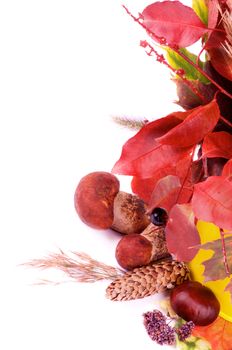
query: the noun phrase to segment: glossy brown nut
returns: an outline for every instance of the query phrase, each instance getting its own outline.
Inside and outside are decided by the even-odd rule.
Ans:
[[[143,266],[149,264],[152,254],[152,245],[150,241],[144,237],[139,234],[129,234],[131,235],[124,236],[119,242],[116,248],[115,256],[117,261],[119,265],[125,269],[130,270],[136,267]]]
[[[220,310],[220,306],[219,302],[213,292],[208,288],[204,286],[200,283],[195,281],[187,281],[182,284],[174,288],[171,292],[170,299],[171,305],[174,311],[182,318],[187,321],[193,321],[195,325],[204,326],[211,324],[218,316]]]
[[[86,224],[94,228],[99,229],[105,229],[110,228],[113,222],[113,207],[114,199],[117,194],[119,190],[120,185],[118,180],[115,176],[110,173],[106,172],[92,172],[82,178],[79,183],[76,189],[74,199],[75,208],[81,220]]]

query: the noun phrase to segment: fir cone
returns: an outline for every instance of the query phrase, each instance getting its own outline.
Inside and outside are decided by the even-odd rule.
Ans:
[[[143,298],[149,296],[158,292],[162,292],[168,289],[172,289],[176,285],[178,285],[189,278],[189,271],[187,267],[183,262],[179,262],[171,260],[165,260],[158,263],[153,263],[153,264],[137,268],[131,271],[126,272],[123,276],[117,278],[110,284],[106,290],[106,297],[112,300],[116,301],[129,300]]]

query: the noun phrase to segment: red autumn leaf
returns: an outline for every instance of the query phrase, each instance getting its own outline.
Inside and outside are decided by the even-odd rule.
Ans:
[[[188,262],[192,260],[196,254],[199,248],[191,248],[199,245],[200,241],[199,234],[196,228],[195,224],[194,215],[190,204],[176,204],[171,210],[169,214],[169,219],[165,229],[167,245],[169,252],[174,255],[175,259]]]
[[[184,5],[178,1],[164,1],[162,2],[156,2],[146,7],[142,13],[144,25],[154,34],[154,40],[160,41],[159,38],[164,38],[166,42],[172,45],[176,45],[180,47],[186,47],[194,43],[202,37],[208,30],[204,24],[195,13],[192,8]]]
[[[177,125],[182,122],[181,117],[188,115],[189,112],[175,112],[164,118],[146,124],[137,134],[127,141],[123,147],[121,156],[114,166],[112,172],[119,174],[131,175],[144,178],[152,177],[156,172],[163,168],[172,166],[180,160],[189,154],[190,150],[186,148],[182,149],[176,147],[172,147],[168,145],[161,145],[156,142],[156,138],[161,136]]]
[[[174,205],[178,203],[180,204],[188,202],[191,197],[192,193],[191,189],[186,187],[182,186],[180,180],[177,176],[169,175],[164,177],[158,181],[152,193],[150,201],[148,205],[148,211],[152,211],[154,208],[159,207],[164,208],[168,212]]]
[[[227,79],[231,81],[232,79],[232,59],[231,57],[225,50],[222,46],[218,46],[220,47],[216,47],[209,50],[210,61],[215,70],[221,75]]]
[[[195,326],[192,333],[194,336],[203,338],[209,342],[211,344],[212,350],[232,350],[232,323],[220,317],[218,317],[213,323],[207,326]]]
[[[151,195],[157,182],[158,181],[165,176],[173,174],[174,176],[175,172],[175,168],[170,166],[160,169],[161,170],[155,172],[154,176],[150,178],[143,178],[135,176],[133,178],[131,184],[132,191],[147,203],[150,201]]]
[[[220,132],[214,132],[207,135],[204,139],[202,147],[202,156],[207,158],[220,157],[228,159],[232,158],[232,135],[227,132],[222,131]]]
[[[212,29],[216,27],[218,18],[219,12],[218,0],[211,0],[207,2],[208,4],[208,26],[211,30]]]
[[[219,7],[218,0],[212,0],[208,1],[208,29],[209,27],[212,31],[209,32],[207,41],[204,47],[205,49],[209,49],[215,47],[220,47],[223,42],[225,41],[226,37],[226,35],[222,22],[219,17]]]
[[[194,186],[194,189],[192,201],[192,206],[194,213],[198,219],[209,222],[211,222],[220,227],[224,229],[232,230],[232,183],[226,178],[222,176],[210,176],[206,181],[199,183]]]
[[[231,302],[232,304],[232,280],[231,278],[225,289],[225,292],[229,292],[230,294]]]
[[[202,175],[202,161],[197,161],[190,163],[191,160],[187,157],[182,159],[174,165],[160,169],[160,170],[156,171],[153,177],[149,178],[133,177],[131,184],[132,191],[145,201],[147,203],[150,201],[152,193],[158,181],[164,177],[168,175],[174,175],[178,177],[182,183],[184,182],[186,190],[187,188],[190,196],[193,190],[193,184],[199,181]]]
[[[188,147],[196,144],[202,140],[216,125],[219,119],[220,115],[220,111],[218,106],[216,100],[212,100],[209,104],[195,108],[192,111],[182,123],[173,128],[161,137],[157,139],[157,142],[163,144],[176,146],[181,147]]]
[[[210,50],[214,48],[220,48],[223,43],[225,42],[226,38],[226,34],[222,26],[219,26],[221,27],[215,29],[215,30],[211,32],[207,41],[204,48],[207,50]]]
[[[225,279],[227,277],[226,268],[224,263],[224,259],[225,257],[223,253],[222,244],[222,239],[219,239],[206,243],[199,246],[201,249],[208,250],[212,250],[213,254],[211,258],[203,262],[202,264],[204,267],[204,274],[203,272],[204,280],[205,282],[209,281],[213,281],[221,279]],[[228,266],[230,272],[231,270],[232,273],[232,251],[231,247],[232,243],[232,237],[230,236],[224,238],[225,243],[226,255],[226,259]]]
[[[232,159],[230,159],[225,165],[222,172],[222,176],[229,177],[231,177],[232,175]]]

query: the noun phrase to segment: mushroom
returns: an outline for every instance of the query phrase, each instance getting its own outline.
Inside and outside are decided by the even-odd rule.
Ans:
[[[114,175],[107,172],[92,172],[83,177],[79,183],[76,189],[74,197],[75,208],[81,220],[88,225],[94,228],[99,229],[105,229],[110,228],[113,222],[114,216],[113,209],[114,211],[114,200],[119,190],[120,185],[118,179]]]
[[[114,230],[124,234],[131,234],[140,233],[147,227],[150,222],[150,218],[146,213],[147,208],[145,202],[137,196],[132,194],[120,191],[117,195],[114,201],[114,218],[113,223],[111,227]]]
[[[127,270],[130,270],[136,267],[147,265],[150,261],[151,256],[152,252],[152,243],[146,238],[139,234],[129,234],[131,235],[124,236],[119,242],[116,248],[115,256],[117,261],[120,266]]]
[[[140,234],[131,234],[123,237],[118,243],[116,248],[115,255],[117,261],[120,266],[127,270],[130,270],[136,267],[147,265],[152,262],[160,259],[170,257],[167,247],[165,239],[165,234],[164,229],[151,224]]]
[[[74,198],[75,208],[81,220],[88,225],[97,229],[106,229],[110,228],[123,234],[140,233],[150,222],[149,217],[146,213],[146,205],[139,197],[119,190],[120,185],[118,179],[112,174],[107,172],[97,171],[88,174],[81,179],[76,189]]]

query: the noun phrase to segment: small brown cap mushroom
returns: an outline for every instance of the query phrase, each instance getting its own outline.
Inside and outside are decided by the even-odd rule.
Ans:
[[[82,178],[79,183],[76,189],[74,198],[75,208],[81,220],[86,224],[94,228],[99,229],[105,229],[110,228],[113,222],[113,205],[115,197],[119,191],[119,187],[120,185],[118,180],[113,174],[106,172],[92,172]]]
[[[122,237],[117,246],[115,256],[117,261],[119,265],[125,269],[129,270],[137,267],[147,265],[150,261],[152,254],[152,243],[147,239],[139,234],[131,234],[126,236]]]
[[[114,220],[111,228],[114,230],[124,234],[131,234],[140,233],[147,227],[150,222],[150,219],[146,212],[147,209],[144,201],[137,196],[132,194],[120,191],[115,198],[114,203]]]

